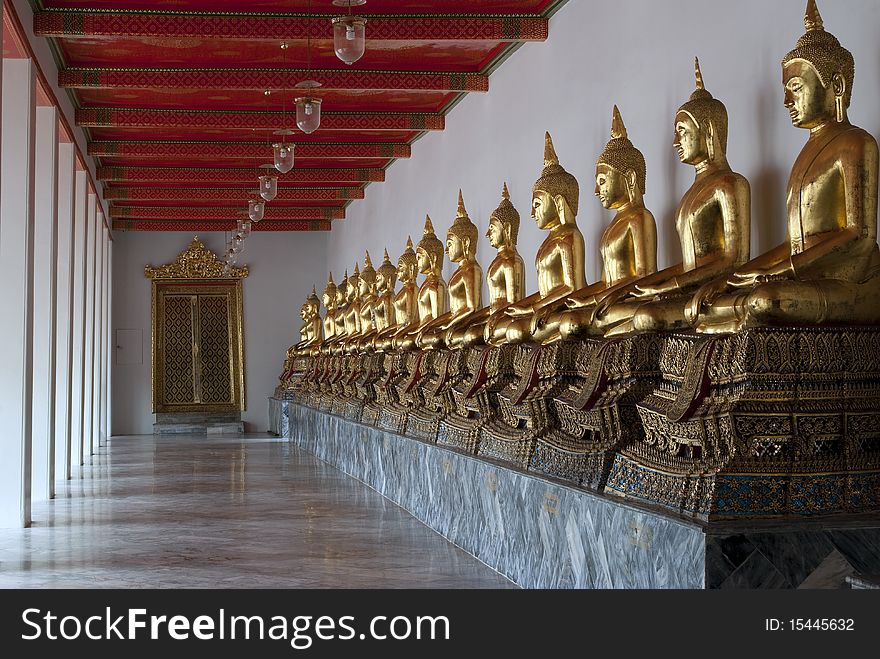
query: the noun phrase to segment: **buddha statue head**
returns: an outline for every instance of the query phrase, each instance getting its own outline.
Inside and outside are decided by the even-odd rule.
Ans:
[[[309,320],[309,304],[306,300],[301,306],[299,313],[302,320],[307,323]]]
[[[716,99],[705,89],[698,59],[695,57],[695,68],[696,88],[688,100],[678,109],[675,119],[675,136],[673,144],[682,163],[699,166],[716,162],[726,162],[728,119],[726,108],[722,102]]]
[[[498,249],[505,247],[515,247],[517,243],[520,220],[520,215],[511,202],[507,184],[503,183],[502,200],[490,216],[489,225],[486,235],[492,247]]]
[[[447,234],[446,252],[452,262],[458,262],[474,257],[476,253],[478,234],[478,230],[475,224],[470,220],[465,207],[461,190],[459,194],[457,215]]]
[[[349,304],[353,303],[359,297],[360,279],[359,264],[355,262],[353,273],[349,276],[347,280],[346,299]]]
[[[327,284],[322,295],[322,302],[325,308],[329,311],[335,309],[337,304],[337,287],[333,280],[332,272],[330,271]]]
[[[426,274],[434,273],[439,274],[442,267],[442,262],[444,251],[444,246],[435,233],[430,217],[427,215],[423,232],[423,236],[416,249],[416,254],[419,272]]]
[[[320,307],[320,301],[317,295],[315,286],[314,285],[312,291],[307,298],[306,304],[308,305],[309,319],[312,319],[319,315]]]
[[[540,229],[551,229],[564,223],[573,222],[578,210],[579,190],[577,180],[560,165],[550,134],[545,132],[544,168],[540,177],[535,183],[533,187],[532,216]]]
[[[377,289],[380,293],[393,292],[397,278],[397,270],[390,260],[387,248],[385,248],[383,261],[377,271],[376,282]]]
[[[795,48],[784,57],[782,63],[783,70],[784,102],[790,113],[792,124],[797,127],[811,129],[832,121],[843,122],[847,120],[847,109],[850,103],[854,78],[854,59],[851,53],[841,45],[838,39],[825,30],[815,0],[808,0],[804,20],[806,32],[797,42]]]
[[[645,190],[646,166],[643,154],[633,146],[627,135],[627,131],[617,106],[613,108],[611,138],[598,158],[596,170],[596,184],[595,193],[605,208],[616,209],[628,203],[641,203]]]
[[[368,251],[365,251],[365,256],[364,267],[359,276],[358,283],[359,290],[358,291],[361,298],[374,294],[376,290],[376,284],[377,274],[372,264]]]
[[[408,236],[406,248],[402,255],[398,258],[397,273],[397,277],[403,284],[412,283],[416,279],[418,263],[416,254],[413,248],[412,238]]]

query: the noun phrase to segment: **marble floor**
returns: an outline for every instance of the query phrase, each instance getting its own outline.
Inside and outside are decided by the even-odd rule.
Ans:
[[[34,503],[31,529],[0,529],[0,588],[511,588],[513,583],[442,537],[373,490],[282,440],[268,435],[220,436],[191,435],[114,437],[73,480],[59,484],[56,500]]]

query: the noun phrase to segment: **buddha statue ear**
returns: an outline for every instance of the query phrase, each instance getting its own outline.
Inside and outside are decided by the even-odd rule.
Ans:
[[[628,196],[630,202],[636,201],[638,197],[638,192],[636,174],[634,170],[630,169],[624,174],[624,179],[626,183]]]
[[[706,141],[708,158],[710,163],[715,161],[716,149],[716,135],[713,123],[711,120],[706,120]]]
[[[846,119],[846,110],[844,101],[846,90],[846,82],[843,76],[839,73],[835,73],[832,78],[832,86],[835,97],[835,107],[836,119],[839,124]]]

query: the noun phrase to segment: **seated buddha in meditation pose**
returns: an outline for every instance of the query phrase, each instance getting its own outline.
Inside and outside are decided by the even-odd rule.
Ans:
[[[576,224],[579,190],[577,180],[560,165],[549,132],[545,135],[544,168],[542,174],[533,187],[532,215],[538,227],[550,232],[539,248],[536,257],[539,291],[507,306],[503,311],[504,317],[497,313],[486,323],[484,338],[491,346],[506,343],[520,343],[532,340],[532,320],[546,308],[556,309],[564,298],[584,286],[584,240]]]
[[[373,330],[373,314],[376,297],[375,293],[377,276],[369,255],[368,251],[365,251],[364,269],[358,273],[356,294],[357,298],[358,320],[356,333],[346,339],[346,352],[352,354],[360,351],[360,342],[367,334],[371,334]]]
[[[322,323],[320,315],[320,302],[318,298],[314,287],[306,301],[301,307],[300,314],[304,322],[300,329],[300,341],[295,347],[296,350],[304,350],[312,347],[318,344],[321,340],[321,329]]]
[[[423,235],[416,249],[416,256],[419,272],[425,275],[425,279],[419,289],[417,298],[418,304],[419,323],[411,329],[395,336],[393,343],[394,349],[409,350],[416,348],[416,340],[420,331],[436,318],[447,312],[447,287],[442,275],[444,244],[436,237],[430,217],[426,217]]]
[[[322,295],[322,302],[326,310],[326,314],[323,320],[323,342],[325,343],[331,340],[336,333],[335,314],[337,306],[337,287],[333,279],[332,271],[328,276],[328,281]]]
[[[613,109],[611,137],[597,161],[595,193],[604,207],[617,211],[601,237],[600,250],[603,261],[603,274],[600,280],[574,292],[563,300],[567,309],[538,315],[534,324],[533,337],[546,343],[559,338],[569,338],[592,334],[602,334],[607,327],[630,317],[635,309],[619,306],[597,315],[597,303],[634,280],[656,271],[656,253],[657,249],[656,226],[653,215],[645,208],[643,198],[646,179],[646,168],[644,156],[631,142],[619,111],[616,105]]]
[[[872,135],[850,124],[847,116],[854,76],[854,58],[824,27],[814,0],[809,0],[805,18],[806,32],[782,61],[784,100],[793,125],[811,132],[791,171],[787,190],[788,238],[785,243],[737,268],[730,276],[703,285],[689,303],[688,312],[698,332],[729,332],[752,326],[817,324],[822,323],[873,324],[880,322],[880,257],[877,242],[878,147]]]
[[[373,351],[375,339],[379,333],[394,324],[394,292],[397,276],[397,270],[391,262],[386,248],[384,252],[384,261],[376,271],[375,288],[375,296],[371,306],[372,320],[372,327],[370,331],[363,333],[359,343],[359,350],[364,351]]]
[[[525,288],[525,264],[516,247],[521,216],[511,202],[506,182],[503,187],[501,204],[491,214],[486,235],[491,246],[497,250],[497,255],[487,269],[487,280],[489,292],[489,305],[468,316],[465,326],[453,328],[447,333],[446,341],[450,349],[484,343],[484,332],[487,321],[491,316],[504,319],[503,310],[510,304],[517,302],[523,297]]]
[[[418,289],[416,285],[417,267],[417,258],[413,247],[412,240],[408,237],[405,251],[399,258],[396,271],[397,278],[401,281],[401,289],[394,296],[392,301],[393,311],[392,322],[385,328],[379,331],[373,342],[373,346],[376,350],[385,352],[393,348],[393,339],[397,334],[412,331],[418,323]],[[393,294],[394,287],[392,282],[390,289]]]
[[[416,344],[423,349],[437,349],[445,346],[448,332],[468,323],[472,314],[481,307],[482,271],[476,260],[478,230],[468,216],[461,191],[459,192],[457,215],[447,234],[446,253],[452,262],[458,263],[458,268],[451,276],[448,283],[449,311],[435,318],[422,328],[417,338]]]
[[[725,106],[705,89],[698,59],[695,59],[696,89],[675,114],[673,144],[681,162],[695,167],[695,180],[679,202],[674,218],[681,246],[682,262],[636,280],[603,299],[596,315],[628,315],[632,318],[609,328],[606,336],[634,331],[656,331],[680,329],[688,326],[685,310],[693,294],[699,286],[731,271],[748,260],[750,246],[750,188],[745,178],[731,170],[726,157],[728,129],[728,116]],[[628,308],[629,314],[618,314]]]

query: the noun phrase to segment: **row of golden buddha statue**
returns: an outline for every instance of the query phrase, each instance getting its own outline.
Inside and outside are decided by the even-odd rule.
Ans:
[[[704,518],[764,514],[822,514],[880,509],[880,341],[880,254],[877,243],[878,146],[873,137],[847,120],[854,74],[853,56],[824,27],[814,0],[808,0],[804,34],[783,60],[784,101],[793,125],[811,132],[793,167],[788,186],[788,237],[785,243],[755,258],[750,257],[750,189],[746,178],[732,170],[726,158],[728,123],[726,107],[705,88],[698,60],[695,64],[696,89],[674,115],[674,146],[681,161],[697,172],[674,215],[683,262],[658,271],[656,220],[644,204],[646,165],[642,153],[632,144],[617,106],[613,111],[610,139],[597,161],[595,193],[604,207],[616,211],[599,244],[604,270],[600,281],[586,284],[584,239],[577,225],[579,182],[561,166],[549,134],[545,138],[544,169],[533,187],[532,218],[548,234],[536,253],[538,292],[525,296],[525,266],[516,248],[520,219],[505,184],[500,205],[490,216],[486,237],[498,253],[487,270],[489,305],[481,300],[483,272],[475,257],[479,230],[468,216],[462,196],[444,248],[428,218],[415,250],[410,239],[395,268],[386,252],[378,270],[368,257],[336,286],[331,273],[323,295],[324,318],[314,289],[302,309],[301,341],[289,350],[280,390],[296,400],[364,422],[490,457],[592,488],[658,503]],[[447,285],[442,276],[444,251],[458,265]]]

